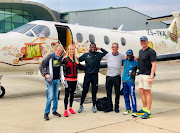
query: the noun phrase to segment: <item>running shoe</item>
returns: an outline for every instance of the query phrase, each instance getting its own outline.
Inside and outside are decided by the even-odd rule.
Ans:
[[[146,112],[142,109],[136,113],[138,114],[136,115],[144,115],[145,113]]]
[[[48,114],[44,114],[44,120],[47,121],[49,120],[49,118]]]
[[[96,113],[96,109],[94,105],[92,108],[93,113]]]
[[[145,114],[140,117],[143,119],[151,118],[152,117],[151,113],[145,112]]]
[[[133,112],[132,115],[133,117],[137,117],[137,115],[138,117],[137,112]]]
[[[127,110],[122,114],[127,115],[132,113],[132,111],[131,110]]]
[[[59,113],[55,111],[55,112],[52,113],[54,116],[61,117],[61,115]]]
[[[81,113],[84,109],[84,108],[81,104],[80,107],[78,111],[78,113]]]
[[[66,109],[64,112],[64,117],[68,117],[69,115],[68,116],[68,111]]]
[[[75,114],[74,110],[71,108],[70,107],[69,111],[71,114]]]

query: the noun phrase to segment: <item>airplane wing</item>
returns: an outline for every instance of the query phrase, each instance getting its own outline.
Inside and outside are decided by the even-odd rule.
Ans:
[[[153,22],[166,21],[173,20],[174,18],[174,16],[172,15],[168,15],[166,16],[159,17],[148,19],[147,18],[148,21]]]
[[[171,54],[161,55],[157,56],[157,61],[162,61],[175,60],[180,59],[180,53],[174,53],[176,54]]]
[[[158,54],[157,58],[158,63],[159,61],[163,61],[176,60],[180,59],[180,53],[177,53],[173,54],[159,55]],[[107,68],[107,62],[105,61],[101,61],[100,64],[100,68]]]

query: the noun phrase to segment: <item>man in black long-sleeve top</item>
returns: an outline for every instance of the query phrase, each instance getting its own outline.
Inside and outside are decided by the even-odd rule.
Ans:
[[[91,83],[92,89],[92,97],[93,105],[92,110],[95,114],[96,110],[95,106],[96,102],[96,96],[98,88],[98,74],[100,66],[100,62],[103,56],[105,56],[108,52],[105,50],[101,48],[97,48],[95,43],[91,43],[90,45],[90,49],[88,53],[84,53],[79,59],[80,62],[85,61],[86,66],[85,69],[85,74],[83,86],[83,91],[82,93],[80,107],[78,111],[80,113],[82,112],[84,108],[83,105],[85,99],[88,92],[90,83]],[[102,51],[102,53],[98,52],[95,51],[100,50]]]

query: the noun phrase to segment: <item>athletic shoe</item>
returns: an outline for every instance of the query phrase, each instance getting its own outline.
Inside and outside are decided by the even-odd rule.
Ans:
[[[45,121],[49,120],[49,118],[48,114],[44,114],[44,120],[47,120]]]
[[[144,115],[145,113],[146,112],[142,109],[136,113],[138,114],[136,115]]]
[[[52,113],[54,116],[61,117],[61,115],[55,111],[55,112]]]
[[[152,117],[151,113],[145,112],[145,114],[140,117],[143,119],[151,118]]]
[[[93,113],[96,113],[96,109],[94,105],[92,108]]]
[[[78,111],[78,113],[81,113],[84,109],[84,108],[81,104],[80,107]]]
[[[71,108],[70,107],[69,111],[71,114],[75,114],[74,110]]]
[[[137,117],[137,115],[138,117],[137,112],[133,112],[132,115],[133,117]]]
[[[115,110],[113,110],[117,113],[119,113],[119,107],[115,107]]]
[[[122,114],[127,115],[132,113],[132,111],[131,110],[127,110]]]
[[[69,115],[68,116],[68,111],[66,109],[64,112],[64,117],[68,117]]]

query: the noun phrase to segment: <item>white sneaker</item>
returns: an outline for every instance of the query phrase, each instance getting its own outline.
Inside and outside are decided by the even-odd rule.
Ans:
[[[132,111],[131,110],[127,110],[122,114],[127,115],[132,113]]]
[[[137,115],[138,117],[137,112],[133,112],[132,115],[133,117],[137,117]]]

